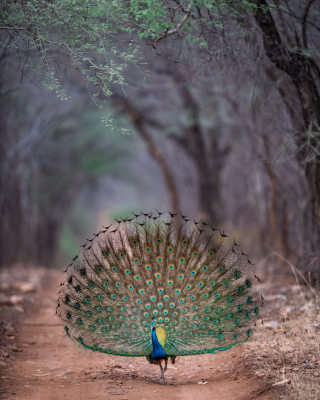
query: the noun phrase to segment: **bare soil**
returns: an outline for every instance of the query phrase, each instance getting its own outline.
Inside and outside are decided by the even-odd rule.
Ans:
[[[60,399],[77,400],[111,399],[120,400],[187,400],[191,399],[212,400],[277,400],[282,388],[272,388],[271,383],[255,374],[251,364],[243,353],[245,346],[240,347],[214,355],[180,357],[174,366],[170,364],[165,375],[167,386],[159,385],[160,370],[158,366],[150,365],[145,358],[128,358],[103,355],[81,351],[66,337],[55,314],[55,310],[58,288],[62,275],[53,271],[49,272],[42,272],[40,282],[35,289],[22,288],[25,292],[21,298],[12,298],[15,305],[9,304],[2,296],[1,315],[0,367],[0,399],[31,400],[56,400]],[[13,296],[9,284],[3,291],[8,296]]]

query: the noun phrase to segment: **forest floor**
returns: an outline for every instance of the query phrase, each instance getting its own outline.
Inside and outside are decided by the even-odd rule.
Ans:
[[[269,290],[266,286],[264,291],[271,305],[265,317],[267,322],[255,329],[253,340],[249,343],[219,354],[179,358],[174,366],[170,364],[165,375],[167,386],[159,385],[160,368],[148,363],[145,358],[130,358],[111,356],[104,356],[94,353],[79,352],[77,347],[66,337],[55,313],[57,294],[62,275],[56,271],[17,266],[11,269],[1,271],[0,313],[0,399],[14,400],[56,400],[60,399],[77,400],[111,399],[120,400],[187,400],[191,399],[212,400],[275,400],[281,398],[318,399],[320,356],[319,345],[320,339],[314,317],[310,325],[309,308],[313,309],[310,300],[303,293],[307,312],[294,305],[288,305],[298,298],[297,286],[288,286],[285,294],[282,288]],[[309,394],[305,397],[302,381],[307,383]],[[288,316],[295,313],[299,316],[294,319]],[[307,356],[311,359],[309,364],[304,361]],[[303,335],[303,345],[298,335]],[[293,323],[298,318],[299,324]],[[300,373],[301,383],[297,378]]]

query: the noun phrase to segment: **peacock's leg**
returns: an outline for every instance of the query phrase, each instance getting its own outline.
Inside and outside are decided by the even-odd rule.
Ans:
[[[165,365],[163,373],[164,375],[164,373],[167,369],[168,360],[166,357],[165,361]]]
[[[167,365],[168,361],[169,360],[165,359],[165,364],[162,374],[162,380],[164,385],[166,385],[166,383],[164,379],[164,374],[167,369]]]
[[[161,361],[159,361],[159,365],[161,370],[161,375],[159,379],[160,381],[162,378],[162,384],[166,385],[166,383],[164,379],[164,369],[163,369]]]

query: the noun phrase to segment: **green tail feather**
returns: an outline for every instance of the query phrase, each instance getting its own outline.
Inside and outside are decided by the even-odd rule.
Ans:
[[[244,266],[241,256],[223,246],[221,237],[209,236],[199,232],[198,227],[190,228],[186,222],[168,225],[159,219],[153,222],[148,219],[141,222],[145,222],[143,226],[137,224],[137,220],[123,223],[116,232],[101,234],[90,249],[84,252],[82,261],[75,262],[72,271],[68,270],[68,276],[61,292],[58,303],[60,315],[68,335],[84,347],[98,352],[129,356],[145,356],[152,353],[151,332],[150,328],[152,317],[157,318],[157,325],[166,329],[166,340],[165,351],[168,356],[210,353],[228,349],[239,343],[245,342],[251,335],[250,327],[257,318],[259,311],[257,294],[252,288],[251,280],[244,272]]]

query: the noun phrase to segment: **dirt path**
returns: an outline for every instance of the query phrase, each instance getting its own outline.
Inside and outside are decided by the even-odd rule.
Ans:
[[[257,377],[252,370],[252,364],[242,356],[243,347],[211,356],[181,357],[174,366],[170,364],[166,376],[167,386],[158,385],[159,367],[149,365],[145,358],[130,358],[110,356],[103,356],[93,353],[79,352],[76,346],[65,336],[57,318],[53,316],[55,311],[55,302],[61,277],[59,274],[53,274],[50,281],[44,287],[40,288],[30,304],[24,321],[13,325],[18,335],[10,337],[14,342],[9,356],[2,350],[0,399],[33,400],[58,400],[62,399],[75,400],[113,399],[118,400],[187,400],[191,399],[212,400],[244,400],[251,399],[264,400],[279,399],[276,391],[262,379]],[[203,381],[209,383],[203,384],[197,383]]]

